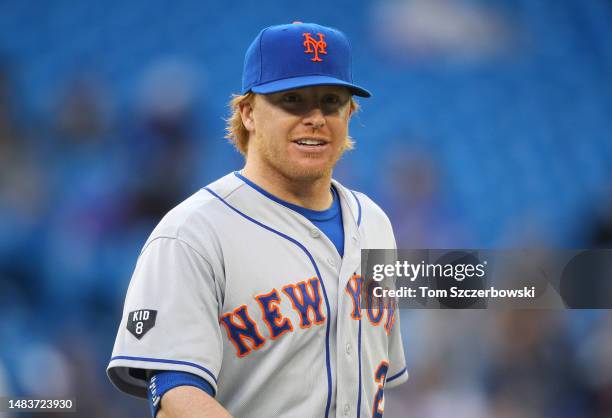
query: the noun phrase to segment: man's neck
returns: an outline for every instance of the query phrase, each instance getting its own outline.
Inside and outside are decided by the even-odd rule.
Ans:
[[[314,180],[310,179],[302,181],[288,178],[275,170],[267,170],[257,169],[247,164],[241,171],[242,175],[268,192],[281,200],[312,210],[326,210],[331,206],[333,199],[331,192],[331,174]]]

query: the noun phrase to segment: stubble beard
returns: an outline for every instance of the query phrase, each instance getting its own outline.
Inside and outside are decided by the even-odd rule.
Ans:
[[[265,142],[264,145],[259,147],[259,151],[263,163],[286,179],[298,183],[310,183],[325,179],[330,179],[334,168],[336,164],[341,157],[345,150],[345,147],[341,148],[331,160],[325,164],[317,167],[306,167],[293,163],[288,159],[286,154],[281,148],[270,146]]]

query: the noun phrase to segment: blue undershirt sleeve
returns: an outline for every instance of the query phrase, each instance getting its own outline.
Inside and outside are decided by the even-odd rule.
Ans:
[[[160,408],[163,395],[169,390],[179,386],[193,386],[202,390],[212,397],[216,396],[213,388],[205,379],[190,373],[177,371],[155,371],[147,382],[147,388],[148,400],[151,412],[153,418],[155,418]]]

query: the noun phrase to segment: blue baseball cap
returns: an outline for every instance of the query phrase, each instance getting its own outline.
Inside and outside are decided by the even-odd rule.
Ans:
[[[346,36],[339,30],[311,23],[293,22],[295,23],[267,27],[260,32],[249,47],[245,55],[241,93],[245,94],[250,91],[260,94],[269,94],[287,90],[311,86],[326,85],[343,86],[347,88],[355,95],[363,97],[371,97],[371,92],[353,83],[352,77],[350,44]]]

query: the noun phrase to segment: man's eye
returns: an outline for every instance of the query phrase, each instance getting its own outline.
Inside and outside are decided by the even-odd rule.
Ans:
[[[325,102],[323,103],[332,104],[336,104],[340,102],[340,98],[339,97],[334,95],[329,95],[331,96],[325,96],[323,100]]]
[[[293,94],[289,94],[284,96],[283,97],[283,102],[290,103],[296,103],[300,101],[300,99],[298,95]]]

